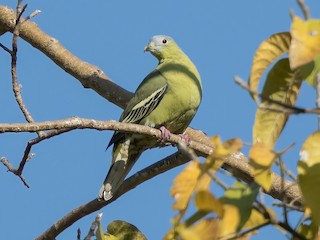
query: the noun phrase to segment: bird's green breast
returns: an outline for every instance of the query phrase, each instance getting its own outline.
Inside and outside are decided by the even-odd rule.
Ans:
[[[183,62],[179,61],[168,61],[161,64],[157,68],[167,80],[168,84],[167,92],[157,107],[142,123],[154,127],[164,126],[173,133],[182,133],[188,126],[195,114],[201,101],[202,93],[200,76],[194,65],[188,60]]]

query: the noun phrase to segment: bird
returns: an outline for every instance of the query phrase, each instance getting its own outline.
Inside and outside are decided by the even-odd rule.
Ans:
[[[158,59],[158,64],[156,68],[147,75],[137,88],[132,98],[128,103],[120,117],[119,121],[126,123],[134,123],[160,129],[162,137],[164,141],[170,138],[170,134],[179,134],[183,135],[197,111],[202,99],[202,85],[200,75],[197,69],[193,63],[177,44],[172,37],[164,35],[156,35],[151,38],[144,51],[149,52]],[[140,156],[144,150],[159,146],[159,143],[154,138],[135,133],[126,133],[115,131],[107,147],[108,148],[113,145],[112,156],[112,162],[110,168],[99,192],[98,200],[107,201],[113,197],[125,179],[132,167]]]

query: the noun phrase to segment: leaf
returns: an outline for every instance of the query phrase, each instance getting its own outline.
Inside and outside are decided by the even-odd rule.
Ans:
[[[307,72],[303,74],[307,77],[305,77],[305,81],[310,85],[314,87],[316,87],[317,81],[317,74],[319,73],[320,69],[320,56],[318,55],[313,62],[311,62],[302,66],[301,69],[301,70]]]
[[[266,223],[269,222],[269,219],[266,219],[264,215],[254,208],[252,208],[250,216],[248,220],[242,228],[242,230],[246,229],[250,229],[261,225]],[[270,208],[266,207],[266,209],[269,215],[271,215],[273,219],[276,219],[276,215],[274,211]]]
[[[222,237],[240,231],[249,218],[251,213],[252,205],[255,200],[259,190],[259,188],[257,185],[253,185],[250,187],[240,182],[235,182],[234,186],[226,190],[223,197],[219,198],[223,203],[224,211],[223,216],[221,221],[220,232],[219,236]]]
[[[252,168],[252,173],[255,181],[267,191],[269,191],[270,188],[272,184],[272,173],[271,169],[272,165],[276,158],[276,156],[272,149],[269,148],[269,147],[262,143],[255,143],[252,147],[249,153],[250,165]]]
[[[309,136],[302,146],[300,153],[300,159],[297,166],[298,174],[298,182],[302,192],[305,201],[305,205],[311,209],[311,214],[312,218],[316,225],[320,225],[320,204],[319,206],[320,198],[319,188],[320,184],[320,131],[317,131]]]
[[[147,239],[144,235],[138,228],[131,224],[127,222],[121,220],[117,220],[110,223],[107,228],[107,235],[108,237],[102,240],[124,240],[128,239],[133,240],[147,240]]]
[[[291,40],[291,36],[289,32],[283,32],[277,33],[272,35],[267,39],[263,42],[261,44],[256,51],[254,56],[249,79],[248,83],[250,87],[253,91],[257,91],[260,80],[263,74],[270,64],[274,62],[278,58],[289,51],[290,42]],[[258,102],[257,97],[253,97],[256,102]]]
[[[174,180],[173,185],[171,189],[171,196],[175,199],[175,203],[173,205],[174,210],[184,211],[187,207],[194,191],[197,189],[200,190],[204,190],[208,189],[211,179],[208,174],[204,174],[200,175],[202,173],[202,169],[199,161],[191,161],[184,169]]]
[[[307,239],[319,239],[319,236],[317,236],[318,232],[318,226],[312,223],[310,224],[303,224],[303,223],[298,226],[297,231],[299,233]],[[294,236],[293,240],[299,240],[299,238],[295,237]]]
[[[213,218],[208,218],[210,219],[205,219],[201,220],[197,223],[191,226],[187,227],[180,225],[177,230],[182,240],[213,240],[218,239],[218,232],[219,222],[217,219]]]
[[[296,16],[295,16],[292,23],[291,28],[291,34],[292,38],[289,52],[289,56],[291,69],[295,69],[296,68],[312,61],[319,55],[320,51],[320,19],[312,19],[305,21]]]
[[[195,196],[195,204],[198,210],[204,211],[207,212],[213,212],[217,214],[219,218],[222,218],[223,214],[223,204],[218,199],[213,196],[211,192],[207,191],[199,191]]]
[[[242,148],[243,144],[243,143],[240,139],[236,138],[235,139],[231,139],[223,143],[222,142],[219,136],[215,136],[211,138],[212,143],[214,144],[215,148],[212,154],[208,156],[206,160],[206,164],[209,166],[211,174],[214,174],[223,164],[226,157],[231,154],[238,151]]]
[[[291,106],[295,105],[302,81],[302,77],[290,70],[288,59],[286,58],[278,61],[270,71],[267,77],[267,79],[262,92],[263,96]],[[285,108],[275,103],[271,103],[267,100],[263,100],[256,113],[254,126],[253,127],[253,143],[262,142],[271,148],[273,148],[281,133],[289,117],[289,113],[283,112]],[[273,111],[275,109],[278,111]]]

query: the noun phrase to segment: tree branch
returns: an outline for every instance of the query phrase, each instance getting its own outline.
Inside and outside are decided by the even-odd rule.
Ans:
[[[88,63],[82,61],[67,50],[54,38],[44,33],[36,24],[21,18],[23,22],[20,27],[19,32],[19,36],[43,53],[64,70],[79,80],[84,87],[92,89],[111,102],[123,108],[132,96],[132,94],[114,83],[97,67]],[[162,173],[191,160],[184,155],[177,152],[129,177],[123,184],[116,195],[109,202],[99,202],[96,198],[89,202],[73,210],[63,217],[36,239],[53,239],[68,227],[81,218],[109,204],[127,192],[144,182]],[[31,132],[52,130],[57,131],[65,129],[71,130],[89,128],[99,130],[116,130],[128,132],[135,132],[159,138],[161,134],[159,130],[140,125],[120,123],[112,121],[99,121],[87,119],[75,118],[68,119],[57,121],[51,121],[38,123],[12,124],[0,124],[0,132]],[[281,201],[285,200],[291,202],[296,206],[302,206],[302,201],[301,194],[297,185],[289,181],[281,179],[278,175],[274,174],[272,186],[268,194]],[[247,158],[241,153],[237,153],[229,156],[225,161],[223,168],[230,172],[235,176],[250,184],[253,180]],[[190,148],[194,149],[199,156],[208,156],[214,149],[209,138],[205,136],[202,132],[188,128],[188,133],[192,138],[190,144]],[[0,5],[0,35],[8,31],[13,32],[14,30],[16,15],[12,9]],[[172,135],[169,142],[177,144],[180,140],[180,136]],[[286,191],[282,190],[284,185]]]
[[[87,203],[76,208],[71,211],[55,223],[48,229],[46,231],[36,238],[36,240],[44,240],[53,239],[63,231],[81,218],[94,212],[108,205],[129,191],[146,181],[160,174],[190,161],[190,159],[185,157],[185,155],[177,152],[151,165],[136,173],[130,177],[124,182],[115,196],[107,202],[100,201],[96,198]],[[280,176],[274,174],[272,186],[268,194],[282,201],[285,199],[288,201],[297,200],[293,203],[297,206],[302,206],[301,194],[297,185],[287,180],[282,181]],[[236,176],[249,183],[253,182],[253,177],[250,173],[248,161],[242,153],[236,153],[227,158],[222,168],[232,172]],[[283,181],[287,189],[285,192],[282,188]]]
[[[109,101],[123,108],[124,108],[132,96],[132,93],[113,83],[98,67],[81,60],[75,56],[61,45],[57,40],[43,32],[35,23],[28,21],[24,21],[25,19],[21,18],[22,23],[19,30],[19,36],[34,47],[39,50],[47,56],[60,67],[65,71],[80,81],[85,88],[90,88]],[[0,34],[7,32],[5,31],[13,32],[15,27],[16,14],[12,9],[0,5]]]

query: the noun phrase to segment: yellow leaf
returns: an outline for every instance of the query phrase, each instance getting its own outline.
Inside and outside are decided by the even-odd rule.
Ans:
[[[292,23],[291,27],[291,31],[292,39],[289,52],[290,65],[292,69],[296,68],[312,61],[313,61],[320,52],[320,20],[316,19],[312,19],[305,21],[295,16]]]
[[[194,191],[206,190],[209,189],[211,178],[207,173],[203,173],[201,164],[197,161],[191,161],[184,169],[174,180],[173,185],[171,189],[171,196],[175,199],[175,203],[173,205],[173,209],[176,210],[182,211],[186,209],[189,203],[191,197]]]
[[[218,239],[218,232],[219,222],[217,219],[213,218],[209,218],[209,219],[200,220],[199,222],[191,226],[187,227],[180,225],[177,229],[177,231],[182,239],[185,240],[213,240]]]
[[[228,204],[224,204],[224,214],[221,222],[219,234],[220,237],[227,236],[227,235],[236,233],[238,230],[238,226],[240,225],[241,217],[239,209],[237,206]]]
[[[238,151],[242,148],[243,144],[243,143],[240,139],[236,138],[235,139],[231,139],[223,143],[222,142],[219,136],[215,136],[211,138],[213,144],[214,144],[215,148],[214,152],[210,155],[208,156],[206,160],[206,164],[209,166],[211,174],[214,174],[223,164],[226,157],[231,154]]]
[[[293,106],[295,105],[302,81],[302,77],[290,70],[288,59],[286,58],[278,61],[270,71],[263,89],[262,94],[269,98],[288,105]],[[256,113],[254,126],[253,127],[253,143],[258,142],[262,142],[271,148],[273,148],[281,133],[289,117],[289,113],[282,111],[287,110],[275,103],[271,103],[267,100],[263,100]],[[275,109],[279,111],[272,111]]]
[[[257,226],[259,226],[268,222],[269,220],[270,219],[266,219],[264,215],[254,208],[251,211],[251,212],[250,216],[248,220],[242,228],[243,229],[249,229],[253,228]],[[269,215],[271,215],[273,219],[276,219],[276,215],[274,211],[270,208],[266,207],[266,211],[267,210]]]
[[[309,136],[302,146],[300,153],[300,160],[297,167],[298,173],[298,182],[300,186],[304,199],[305,205],[311,209],[311,214],[313,221],[315,221],[316,225],[320,225],[320,204],[319,206],[320,198],[319,188],[320,184],[320,131],[317,131]]]
[[[215,147],[215,150],[213,154],[216,156],[214,157],[220,157],[222,158],[228,155],[229,154],[229,150],[225,148],[222,142],[220,137],[219,136],[215,136],[211,138],[212,141]]]
[[[171,189],[171,196],[175,199],[175,203],[173,205],[173,209],[181,211],[186,209],[187,207],[195,187],[196,183],[201,171],[200,170],[200,165],[199,161],[191,161],[184,169],[174,180],[173,185]]]
[[[241,229],[247,221],[249,219],[253,203],[258,193],[259,189],[258,185],[252,185],[252,187],[246,186],[244,183],[236,182],[233,187],[230,188],[225,191],[224,196],[220,200],[224,203],[223,206],[224,209],[219,232],[220,232],[219,236],[223,237],[224,236],[235,233],[241,230]]]
[[[272,182],[272,173],[271,168],[276,156],[274,152],[268,147],[265,144],[261,143],[257,143],[252,146],[252,147],[249,153],[250,163],[255,181],[267,191],[270,189]]]
[[[291,36],[289,32],[280,32],[282,33],[277,33],[271,36],[262,43],[256,51],[253,61],[250,75],[248,83],[250,87],[253,91],[257,91],[260,80],[263,74],[270,64],[282,55],[288,52],[291,39]],[[254,99],[257,103],[258,101],[255,96]]]
[[[240,151],[243,146],[243,141],[242,143],[241,139],[237,138],[232,138],[234,139],[230,139],[224,142],[223,145],[227,150],[228,148],[229,154],[234,153]]]
[[[223,204],[208,191],[199,191],[195,196],[195,204],[198,210],[204,211],[207,212],[213,212],[217,214],[219,218],[222,218],[223,212]]]

